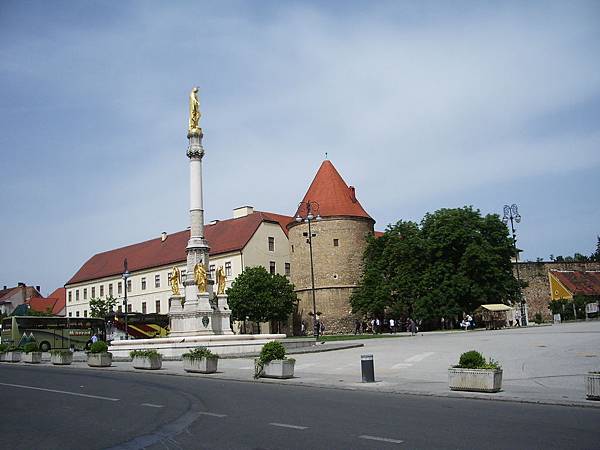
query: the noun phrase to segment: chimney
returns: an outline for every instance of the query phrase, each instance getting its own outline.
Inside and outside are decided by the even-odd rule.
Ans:
[[[36,289],[41,295],[40,285],[36,285]]]
[[[247,216],[253,214],[254,210],[255,209],[251,206],[244,206],[236,208],[233,211],[233,219]]]
[[[7,290],[7,286],[5,284],[3,289],[6,290]]]
[[[357,201],[355,191],[355,187],[353,186],[349,186],[349,188],[350,198],[353,203],[356,203]]]
[[[166,241],[167,237],[167,233],[163,231],[161,234],[161,242],[162,242]]]
[[[18,282],[18,287],[26,287],[25,283],[21,282]]]

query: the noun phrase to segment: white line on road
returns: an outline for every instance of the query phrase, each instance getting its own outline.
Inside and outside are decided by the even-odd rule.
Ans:
[[[269,425],[280,427],[287,428],[302,430],[306,429],[309,427],[303,426],[293,425],[289,424],[277,423],[269,423]]]
[[[384,442],[393,443],[397,443],[399,444],[404,442],[405,441],[388,438],[379,437],[367,435],[362,435],[358,438],[369,440],[379,441]]]
[[[220,414],[208,412],[199,412],[196,414],[202,415],[221,418],[227,417],[228,416],[224,414]]]
[[[144,406],[158,408],[162,408],[165,406],[161,405],[148,403],[142,403],[141,406]]]
[[[411,367],[414,365],[410,363],[399,363],[392,366],[391,369],[395,369]]]
[[[0,383],[0,385],[19,388],[36,390],[55,393],[70,395],[103,400],[112,401],[119,401],[119,399],[100,396],[72,392],[59,390],[50,389],[31,386],[20,385],[14,384],[4,383]]]
[[[418,354],[406,359],[405,362],[419,362],[435,354],[434,352],[423,352],[425,353]]]

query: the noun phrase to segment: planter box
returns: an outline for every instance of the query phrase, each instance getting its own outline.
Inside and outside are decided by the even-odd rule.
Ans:
[[[103,353],[88,353],[87,362],[88,366],[93,367],[110,367],[112,363],[112,353],[108,352]]]
[[[594,400],[600,400],[600,372],[591,372],[586,375],[585,374],[586,393],[587,399]]]
[[[34,364],[41,363],[42,357],[42,352],[32,352],[28,353],[23,353],[22,356],[22,361],[26,363],[29,363]]]
[[[6,362],[19,362],[21,361],[22,353],[21,351],[9,351],[4,353],[4,357],[3,361]]]
[[[183,357],[183,367],[186,372],[199,373],[215,373],[217,370],[218,362],[218,358],[189,358]]]
[[[133,367],[137,369],[152,370],[159,370],[162,366],[162,356],[159,355],[158,357],[141,357],[137,356],[133,358]]]
[[[73,359],[73,353],[71,352],[65,352],[63,353],[51,353],[51,363],[55,365],[69,365],[72,363]]]
[[[502,380],[502,369],[467,369],[450,367],[448,371],[449,381],[449,386],[451,390],[465,391],[484,392],[493,393],[501,390]]]
[[[274,378],[283,379],[292,378],[294,375],[294,370],[295,360],[291,359],[286,359],[284,360],[274,360],[265,364],[262,372],[260,376],[267,378]]]

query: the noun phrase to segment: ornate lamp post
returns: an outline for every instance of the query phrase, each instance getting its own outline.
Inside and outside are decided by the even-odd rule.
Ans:
[[[303,222],[308,223],[308,233],[303,234],[306,236],[308,234],[307,238],[307,242],[309,245],[310,263],[311,275],[311,285],[313,309],[313,331],[317,340],[319,339],[320,329],[317,319],[317,315],[315,291],[314,268],[313,262],[312,239],[316,234],[313,235],[311,225],[313,221],[320,221],[321,219],[319,212],[319,204],[315,201],[308,201],[304,202],[300,202],[297,215],[294,220],[299,223]],[[301,212],[302,208],[306,210],[306,215],[302,217]]]
[[[519,290],[519,295],[521,296],[521,286],[519,268],[519,253],[516,244],[516,233],[514,223],[520,223],[521,217],[518,211],[518,207],[515,203],[510,206],[506,205],[505,204],[503,209],[504,215],[502,221],[506,226],[510,221],[514,251],[515,251],[516,271]],[[527,318],[525,306],[525,301],[522,297],[520,298],[521,316],[521,323],[523,326],[527,326]]]
[[[127,300],[127,293],[128,289],[127,282],[130,275],[128,268],[127,258],[125,258],[124,263],[124,271],[122,275],[124,282],[124,299],[123,306],[124,304],[125,324],[125,339],[128,340],[128,320],[127,311],[128,307]]]

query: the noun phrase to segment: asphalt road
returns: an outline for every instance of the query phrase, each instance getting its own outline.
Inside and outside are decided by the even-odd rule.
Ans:
[[[0,449],[94,449],[98,448],[207,449],[492,449],[600,449],[600,409],[530,404],[455,398],[443,398],[297,386],[169,376],[147,373],[124,373],[43,366],[13,366],[4,363],[0,367],[0,396],[3,405],[0,423]]]

